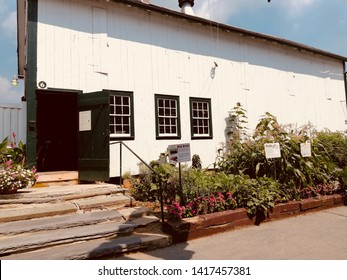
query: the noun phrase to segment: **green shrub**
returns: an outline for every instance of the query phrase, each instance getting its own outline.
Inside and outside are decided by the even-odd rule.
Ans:
[[[257,214],[267,215],[269,210],[274,207],[276,202],[284,202],[289,199],[289,195],[285,191],[281,189],[279,183],[271,179],[267,178],[259,178],[258,180],[252,179],[245,180],[242,184],[235,186],[235,189],[233,193],[233,197],[235,198],[238,207],[242,207],[246,208],[249,215],[253,216]]]
[[[156,173],[153,172],[145,166],[141,166],[139,174],[137,177],[132,179],[132,183],[131,194],[135,199],[143,201],[157,201],[160,196],[160,182],[161,180],[163,191],[163,195],[165,203],[170,203],[173,201],[175,201],[178,188],[178,169],[174,166],[167,163],[159,165],[156,161],[152,161],[150,165]]]
[[[246,127],[241,125],[235,126],[235,130],[223,149],[219,151],[215,166],[220,170],[230,174],[235,174],[246,175],[253,179],[264,177],[273,178],[279,182],[293,188],[303,188],[313,184],[323,184],[329,181],[334,167],[333,163],[319,141],[313,139],[309,139],[307,129],[291,130],[280,125],[275,117],[267,112],[260,120],[252,136],[248,136]],[[277,159],[265,159],[264,143],[279,142],[281,149],[281,158]],[[300,144],[311,140],[312,148],[312,157],[302,158],[300,151]],[[235,119],[245,119],[244,115],[245,111],[235,107],[231,113],[230,119],[234,122]],[[235,131],[240,129],[240,132]]]
[[[333,161],[337,166],[338,167],[342,169],[346,167],[347,165],[347,131],[343,132],[332,132],[328,130],[323,130],[325,131],[317,132],[316,137],[319,142],[321,145],[320,150],[325,152],[329,154],[329,155]]]

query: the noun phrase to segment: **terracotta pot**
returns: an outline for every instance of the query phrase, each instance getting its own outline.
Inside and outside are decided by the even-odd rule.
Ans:
[[[17,193],[18,189],[17,187],[13,187],[9,188],[5,188],[7,189],[0,190],[0,195],[3,194],[12,194]]]
[[[127,179],[123,179],[123,188],[130,189],[132,186],[131,180]]]

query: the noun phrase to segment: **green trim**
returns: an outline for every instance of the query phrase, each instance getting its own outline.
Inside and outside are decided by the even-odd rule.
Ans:
[[[36,166],[36,146],[37,142],[36,127],[36,106],[37,62],[37,44],[38,0],[28,0],[27,5],[28,12],[27,31],[27,61],[25,94],[27,103],[27,144],[26,142],[27,150],[27,164],[30,166]]]
[[[156,134],[156,138],[157,140],[174,139],[181,139],[181,130],[180,111],[180,104],[179,97],[180,96],[155,94],[155,116]],[[177,104],[177,135],[170,136],[160,135],[159,134],[159,130],[158,111],[158,106],[157,102],[159,98],[166,99],[176,100]]]
[[[213,135],[212,118],[211,99],[209,98],[201,98],[191,97],[189,98],[190,102],[190,120],[191,134],[191,138],[192,140],[207,139],[213,139]],[[208,103],[209,113],[209,134],[208,136],[194,135],[193,120],[193,108],[192,103],[197,101],[204,102]]]
[[[125,137],[119,136],[110,136],[110,140],[134,140],[135,138],[135,125],[134,118],[135,120],[134,111],[134,101],[133,92],[126,91],[108,90],[102,90],[109,92],[110,96],[112,95],[115,96],[128,96],[130,99],[131,115],[130,122],[131,127],[130,128],[130,136],[123,136]]]

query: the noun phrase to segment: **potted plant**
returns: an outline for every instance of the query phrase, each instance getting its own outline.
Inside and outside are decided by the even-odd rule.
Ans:
[[[8,143],[8,138],[5,138],[0,144],[0,194],[4,194],[15,193],[19,189],[32,187],[35,183],[37,179],[36,168],[29,169],[24,167],[25,158],[24,145],[20,142],[17,148],[16,145],[16,135],[13,133],[14,142]]]
[[[10,160],[0,166],[0,194],[6,194],[15,193],[19,189],[32,187],[35,183],[37,179],[36,172],[36,168],[30,169],[26,169],[20,164],[15,164]]]

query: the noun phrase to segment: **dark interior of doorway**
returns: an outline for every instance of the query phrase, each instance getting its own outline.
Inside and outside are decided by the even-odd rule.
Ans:
[[[77,108],[78,92],[71,92],[48,90],[37,91],[36,97],[37,101],[37,169],[39,172],[71,170],[77,170],[78,164],[78,110]]]

